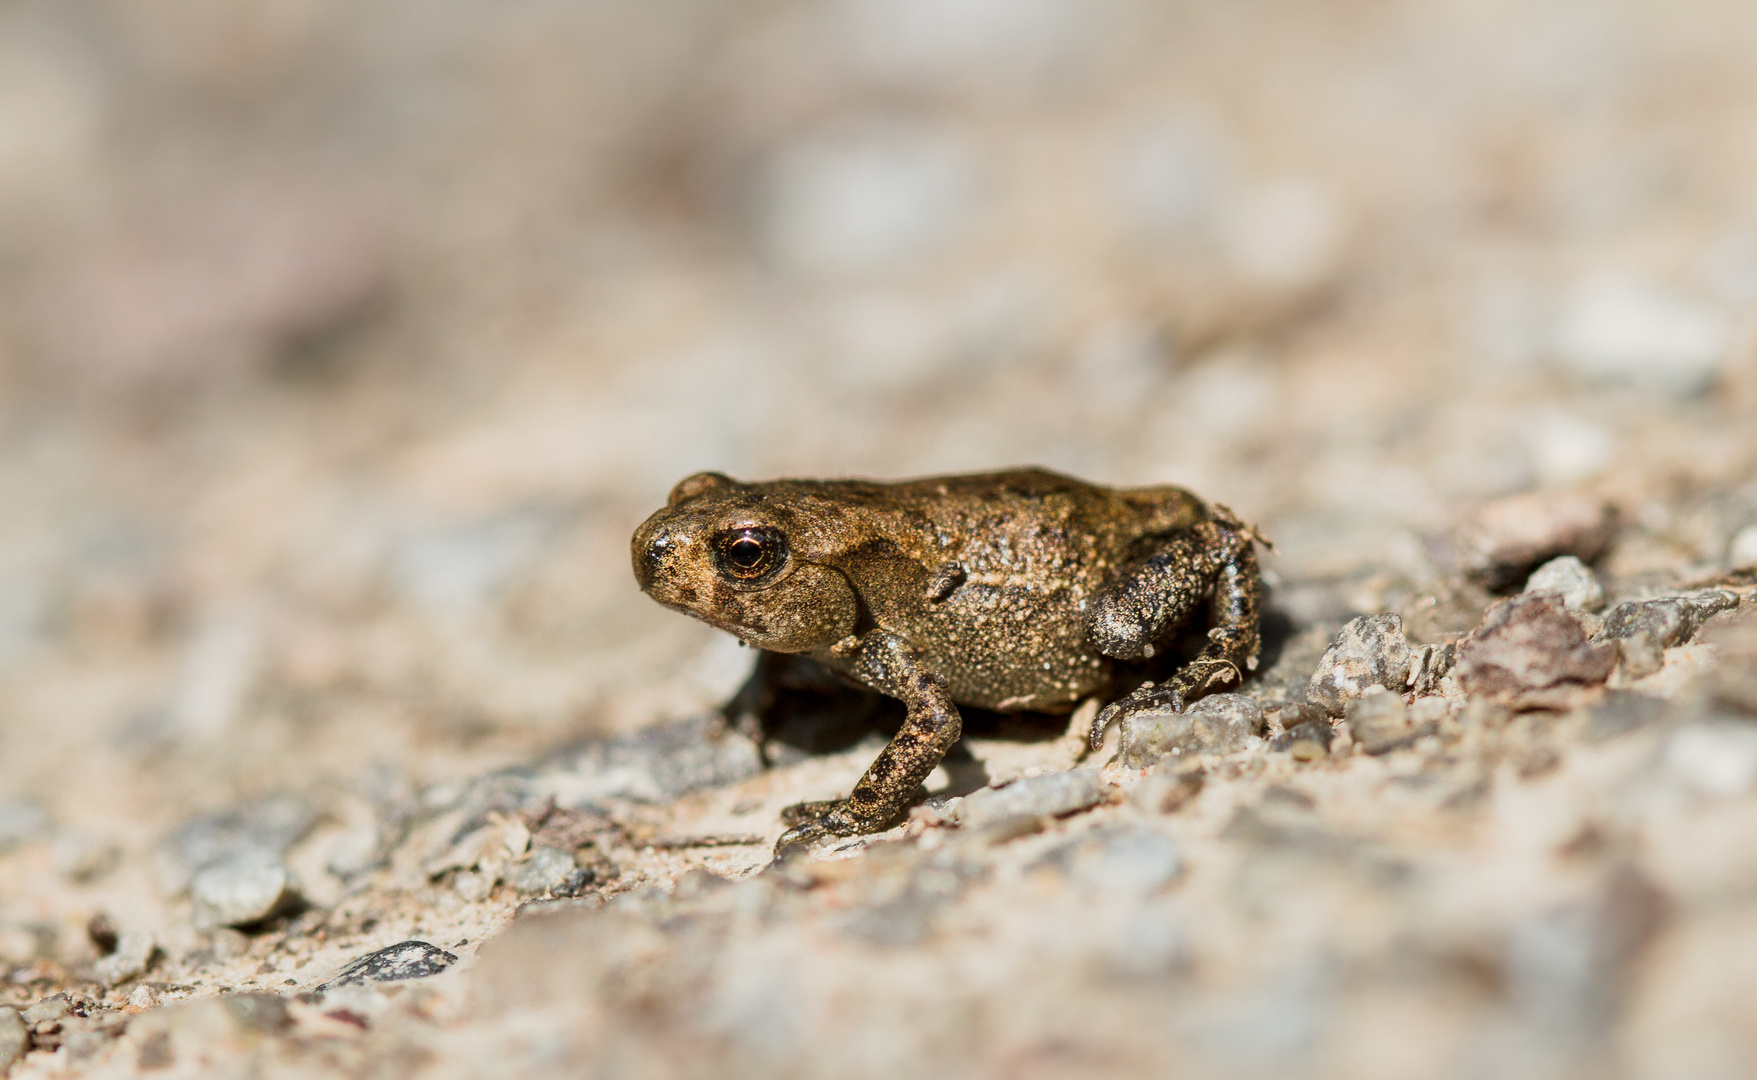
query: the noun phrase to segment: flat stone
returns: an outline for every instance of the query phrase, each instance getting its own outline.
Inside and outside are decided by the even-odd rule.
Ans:
[[[427,942],[411,940],[386,947],[356,958],[329,980],[317,987],[319,993],[347,985],[363,985],[370,982],[393,982],[425,978],[438,974],[456,962],[458,956]]]
[[[1224,754],[1244,749],[1249,738],[1261,732],[1263,725],[1262,706],[1249,696],[1234,694],[1215,694],[1202,699],[1182,712],[1158,711],[1133,714],[1119,724],[1119,748],[1116,760],[1126,768],[1147,768],[1168,756],[1209,753]]]
[[[282,862],[258,858],[243,858],[210,866],[198,873],[190,885],[194,924],[198,929],[209,930],[219,927],[240,927],[260,922],[279,912],[295,898],[290,872]]]
[[[1727,590],[1708,590],[1703,592],[1681,596],[1624,602],[1616,606],[1606,617],[1604,627],[1597,636],[1598,640],[1628,639],[1644,635],[1661,648],[1669,648],[1687,643],[1708,619],[1721,612],[1737,608],[1739,601],[1737,594]]]
[[[63,993],[47,997],[25,1008],[21,1014],[25,1023],[32,1027],[47,1022],[59,1020],[69,1015],[73,1009],[67,994]]]
[[[1492,606],[1481,625],[1457,643],[1454,677],[1470,693],[1481,694],[1512,707],[1567,707],[1581,688],[1602,684],[1609,677],[1618,657],[1612,645],[1590,642],[1580,621],[1567,611],[1558,593],[1535,593],[1511,597]]]
[[[1527,593],[1550,591],[1560,593],[1567,607],[1574,610],[1597,611],[1604,607],[1606,600],[1604,589],[1589,567],[1576,556],[1565,555],[1546,562],[1530,575],[1523,591]]]
[[[114,986],[145,973],[157,951],[157,943],[153,933],[144,931],[132,931],[119,935],[115,949],[109,954],[96,961],[93,967],[95,977],[106,986]]]
[[[1335,641],[1325,653],[1310,681],[1307,694],[1308,700],[1332,716],[1342,716],[1348,704],[1374,686],[1400,693],[1406,688],[1410,670],[1410,649],[1397,614],[1358,617],[1345,625]]]
[[[1536,492],[1497,500],[1480,508],[1457,532],[1458,561],[1466,576],[1494,590],[1507,587],[1526,577],[1537,566],[1559,556],[1570,555],[1588,562],[1604,552],[1615,530],[1615,509],[1604,499],[1582,493]]]
[[[966,796],[957,807],[957,824],[970,829],[982,829],[1016,817],[1029,816],[1059,816],[1090,807],[1104,799],[1104,787],[1096,769],[1084,768],[1021,779],[1001,787],[984,789]]]

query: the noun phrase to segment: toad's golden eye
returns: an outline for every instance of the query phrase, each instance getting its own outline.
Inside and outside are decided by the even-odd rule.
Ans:
[[[784,535],[774,530],[760,527],[752,527],[728,531],[718,538],[715,548],[719,571],[734,579],[746,583],[759,580],[775,572],[786,561],[787,545]]]

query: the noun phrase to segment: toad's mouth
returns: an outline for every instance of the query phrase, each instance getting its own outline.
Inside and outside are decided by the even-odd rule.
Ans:
[[[696,619],[714,628],[733,635],[745,643],[754,646],[753,639],[762,637],[770,631],[766,621],[748,616],[740,619],[729,618],[714,607],[701,604],[698,591],[694,587],[685,585],[680,588],[675,599],[656,595],[649,589],[649,594],[663,606]]]

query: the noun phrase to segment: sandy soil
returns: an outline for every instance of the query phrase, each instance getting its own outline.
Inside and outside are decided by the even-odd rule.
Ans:
[[[770,1075],[1743,1077],[1757,1072],[1757,646],[1750,637],[1757,548],[1757,67],[1757,11],[1735,3],[1014,0],[525,3],[21,1],[0,8],[0,1075]],[[767,754],[711,728],[752,654],[638,594],[628,569],[627,536],[683,474],[899,477],[1036,463],[1110,483],[1179,482],[1234,508],[1273,538],[1268,662],[1245,686],[1248,735],[1114,761],[1121,737],[1080,763],[1057,721],[984,719],[904,827],[769,868],[782,805],[844,792],[875,751],[884,714],[854,699],[793,704]],[[1296,731],[1326,650],[1355,617],[1389,614],[1430,672],[1319,717],[1329,748]],[[1606,595],[1515,642],[1489,632],[1537,562],[1575,553]],[[1621,639],[1618,604],[1670,597],[1709,609]],[[352,960],[413,939],[437,952],[333,985]],[[1582,505],[1605,529],[1583,540],[1562,519]],[[1565,660],[1577,671],[1553,693],[1530,681]],[[1087,797],[1040,781],[1079,764]],[[1036,792],[996,819],[979,808],[1007,791]],[[1494,657],[1523,671],[1508,688],[1482,673]]]

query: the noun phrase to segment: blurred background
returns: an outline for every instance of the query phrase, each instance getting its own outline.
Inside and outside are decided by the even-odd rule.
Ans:
[[[1393,580],[1431,574],[1432,539],[1485,497],[1535,488],[1602,488],[1639,527],[1612,553],[1608,572],[1689,574],[1727,564],[1738,531],[1757,520],[1757,367],[1751,341],[1757,302],[1757,8],[1730,0],[1327,0],[763,0],[371,0],[5,0],[0,5],[0,789],[125,846],[152,839],[180,814],[279,786],[425,783],[525,759],[564,740],[691,713],[737,685],[750,655],[637,594],[626,538],[680,476],[708,467],[745,477],[921,474],[1039,463],[1109,483],[1181,482],[1255,520],[1277,541],[1276,582],[1351,582],[1362,610]]]

